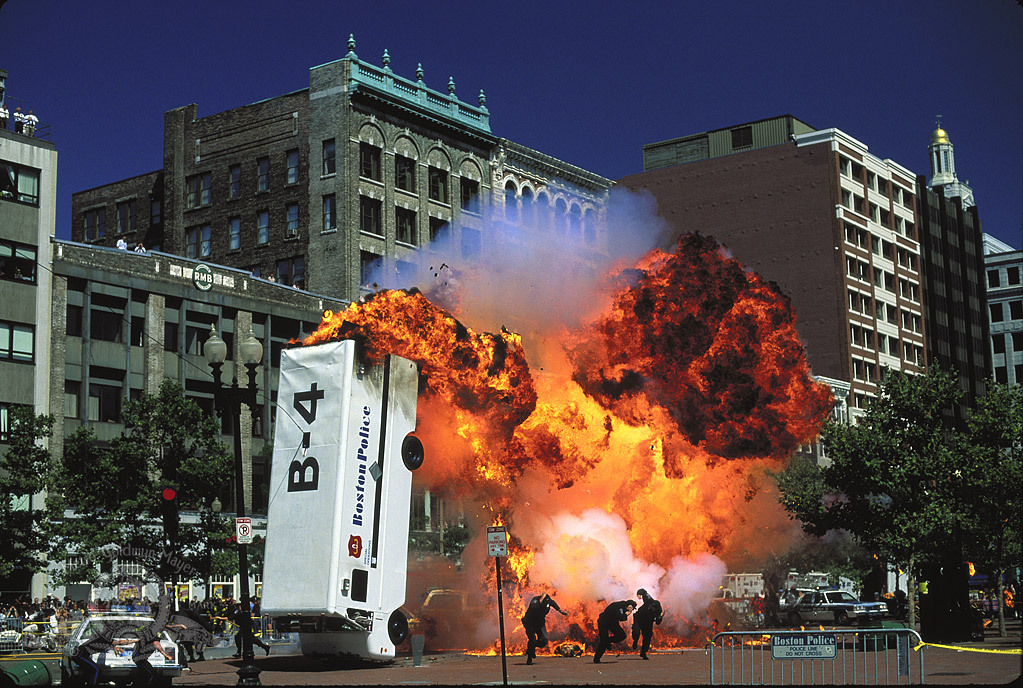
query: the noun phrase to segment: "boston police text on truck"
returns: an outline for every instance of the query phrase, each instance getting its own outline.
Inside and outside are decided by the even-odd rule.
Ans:
[[[366,451],[369,442],[371,421],[371,408],[364,405],[362,423],[358,433],[360,438],[356,458],[358,462],[358,478],[356,482],[356,496],[355,511],[352,518],[353,526],[363,526],[363,518],[367,462]]]

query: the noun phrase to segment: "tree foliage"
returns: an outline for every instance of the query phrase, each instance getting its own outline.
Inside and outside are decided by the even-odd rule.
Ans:
[[[0,457],[0,567],[0,577],[6,577],[18,569],[33,572],[45,569],[46,563],[39,553],[46,551],[46,538],[40,526],[44,518],[44,511],[35,508],[33,497],[45,489],[45,476],[49,473],[51,460],[49,451],[42,444],[50,435],[54,420],[52,416],[35,415],[30,406],[16,406],[11,408],[7,452]]]
[[[141,562],[166,575],[201,577],[208,574],[210,540],[225,527],[226,520],[212,512],[211,503],[231,477],[231,459],[226,447],[218,440],[218,424],[193,401],[186,398],[177,382],[166,379],[156,395],[144,395],[123,405],[124,432],[104,445],[91,429],[80,428],[65,441],[65,451],[52,476],[53,496],[48,502],[52,537],[51,557],[59,560],[75,553],[94,563],[104,558],[104,549],[114,546],[149,552],[175,551],[188,567],[171,567],[166,559]],[[66,580],[82,580],[95,573],[93,565],[65,571]],[[179,524],[174,509],[200,512],[197,524]],[[164,488],[172,488],[178,497],[176,505],[161,498]],[[74,511],[75,517],[65,517],[65,510]]]

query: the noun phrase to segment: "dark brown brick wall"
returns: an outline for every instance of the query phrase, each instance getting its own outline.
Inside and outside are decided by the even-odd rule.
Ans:
[[[153,225],[151,221],[151,199],[160,200],[162,217],[163,171],[156,171],[73,194],[72,199],[71,235],[73,241],[85,243],[84,212],[103,207],[106,211],[105,236],[90,243],[97,245],[114,247],[119,236],[117,222],[117,202],[133,199],[136,201],[136,220],[135,231],[124,235],[130,249],[140,241],[148,248],[164,245],[164,223]]]
[[[739,261],[775,283],[790,297],[797,316],[797,329],[806,348],[813,373],[846,380],[850,379],[842,243],[834,206],[838,203],[837,158],[825,144],[797,148],[795,144],[786,144],[629,176],[618,183],[632,190],[647,189],[656,199],[660,215],[670,224],[671,236],[662,237],[662,245],[670,246],[681,232],[698,232],[715,237],[728,248]]]

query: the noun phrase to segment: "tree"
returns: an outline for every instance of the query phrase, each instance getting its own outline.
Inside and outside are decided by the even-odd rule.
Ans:
[[[146,394],[124,404],[124,432],[104,446],[91,429],[80,428],[65,442],[65,454],[52,476],[54,499],[49,500],[52,538],[51,557],[62,559],[76,554],[93,563],[65,570],[64,580],[80,580],[95,573],[95,565],[111,546],[132,548],[133,557],[167,579],[195,577],[209,559],[204,553],[210,538],[205,528],[223,526],[205,517],[223,484],[231,480],[231,456],[218,438],[218,424],[193,401],[185,397],[178,383],[166,379],[155,396]],[[179,524],[178,509],[197,511],[200,515],[199,524]],[[65,519],[65,509],[72,509],[75,515]]]
[[[891,562],[899,563],[908,573],[910,624],[915,624],[915,570],[924,559],[933,559],[951,539],[961,535],[968,505],[961,497],[965,479],[973,473],[961,451],[959,435],[949,427],[947,410],[956,402],[960,394],[955,376],[934,367],[925,376],[886,370],[877,396],[854,425],[829,420],[821,434],[831,464],[816,470],[794,466],[779,479],[782,504],[801,521],[806,531],[820,536],[833,529],[844,529],[870,551]]]
[[[998,600],[1004,601],[1004,575],[1007,569],[1019,564],[1021,556],[1020,540],[1023,535],[1020,488],[1023,483],[1023,385],[1010,387],[989,381],[986,393],[978,402],[968,421],[970,443],[977,472],[972,481],[970,493],[972,514],[969,556],[996,574]],[[1004,604],[999,604],[999,635],[1006,637]]]
[[[0,577],[8,577],[17,570],[33,573],[46,568],[46,562],[39,553],[46,551],[47,542],[40,526],[45,514],[43,510],[33,508],[32,497],[45,489],[45,478],[50,469],[51,456],[41,442],[49,437],[54,421],[53,416],[35,415],[30,406],[11,407],[7,451],[0,459],[0,558]]]

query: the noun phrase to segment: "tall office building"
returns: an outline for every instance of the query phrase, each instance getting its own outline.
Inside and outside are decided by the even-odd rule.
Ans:
[[[992,376],[995,382],[1010,385],[1023,384],[1023,250],[1012,247],[985,233],[984,238],[984,254],[992,363]]]
[[[352,38],[345,58],[309,69],[309,87],[200,119],[194,104],[166,112],[164,126],[164,164],[160,170],[74,194],[72,204],[72,239],[111,247],[120,237],[168,252],[212,261],[311,291],[353,301],[366,292],[381,274],[395,275],[402,284],[415,284],[421,251],[440,238],[451,240],[455,253],[468,260],[487,252],[492,243],[506,240],[502,233],[487,231],[502,221],[529,216],[537,227],[560,232],[590,250],[605,251],[606,239],[602,221],[610,180],[493,134],[483,91],[472,105],[458,98],[453,78],[443,92],[427,88],[421,65],[413,80],[396,75],[385,50],[380,67],[358,58]]]
[[[797,316],[796,327],[805,346],[813,374],[849,385],[849,412],[855,416],[876,392],[882,367],[918,372],[924,370],[928,350],[915,174],[898,163],[872,155],[865,144],[837,129],[817,130],[789,115],[655,143],[644,147],[644,172],[621,179],[619,183],[630,189],[650,191],[672,231],[665,244],[682,232],[698,232],[718,238],[739,261],[775,283],[790,297]]]
[[[54,393],[50,383],[50,327],[52,316],[50,294],[52,279],[50,272],[40,267],[39,258],[47,255],[55,227],[57,156],[56,147],[50,141],[5,129],[0,131],[0,274],[4,297],[0,301],[0,405],[0,452],[5,451],[12,405],[29,405],[38,413],[47,413]],[[38,576],[31,584],[27,575],[16,576],[11,581],[0,581],[0,593],[10,588],[41,595],[42,585]],[[15,495],[16,508],[32,509],[40,507],[44,495]],[[0,85],[6,82],[6,72],[0,71]]]

